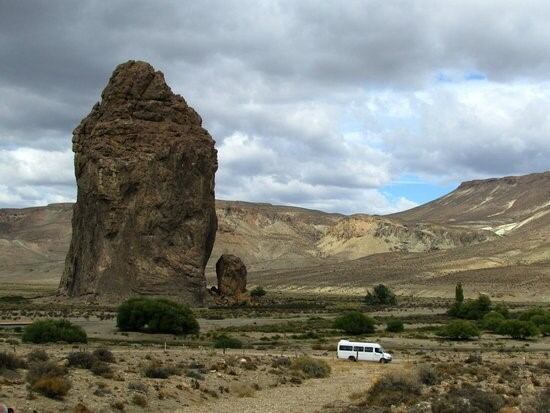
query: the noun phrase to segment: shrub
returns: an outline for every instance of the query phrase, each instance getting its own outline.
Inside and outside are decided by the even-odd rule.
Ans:
[[[196,370],[194,370],[190,369],[185,372],[185,376],[196,380],[204,380],[204,376],[199,372]]]
[[[416,378],[407,374],[393,372],[385,375],[378,379],[369,390],[365,401],[367,406],[387,407],[392,405],[409,404],[415,401],[421,394],[421,385]]]
[[[79,351],[75,352],[71,352],[67,357],[69,366],[74,367],[86,369],[90,369],[96,360],[92,353],[83,351]]]
[[[349,334],[355,335],[372,333],[375,331],[374,320],[360,312],[356,311],[352,311],[345,314],[337,318],[334,323],[334,328],[342,330]]]
[[[173,375],[180,375],[180,370],[173,366],[163,366],[156,363],[152,363],[144,370],[144,375],[149,378],[167,379],[169,377]]]
[[[132,298],[119,306],[117,313],[117,327],[123,331],[136,331],[152,333],[195,334],[199,332],[199,325],[190,309],[187,306],[164,299],[140,298]]]
[[[35,349],[26,355],[28,363],[41,362],[48,361],[49,357],[45,350],[41,349]]]
[[[215,338],[214,345],[215,348],[228,349],[226,348],[237,349],[242,348],[242,343],[239,339],[223,334]]]
[[[539,331],[535,325],[531,321],[511,320],[507,320],[502,322],[498,331],[498,333],[504,335],[508,335],[515,339],[524,339],[528,337],[539,335]]]
[[[386,324],[386,331],[391,332],[403,332],[404,330],[404,325],[401,319],[390,319]]]
[[[93,374],[104,378],[112,378],[113,376],[113,372],[110,365],[108,363],[101,361],[95,360],[90,369]]]
[[[493,332],[497,332],[500,328],[501,325],[504,320],[505,322],[505,318],[500,312],[492,311],[488,313],[483,317],[483,327],[487,330]]]
[[[67,377],[67,370],[63,367],[48,361],[43,362],[38,362],[31,364],[27,373],[26,378],[31,390],[38,392],[50,398],[61,399],[66,395],[70,388],[71,384]]]
[[[104,347],[101,347],[97,349],[92,353],[95,358],[100,361],[108,363],[111,363],[115,362],[115,359],[112,352],[108,349]]]
[[[69,320],[60,319],[56,320],[52,319],[47,319],[43,320],[37,320],[25,328],[22,338],[23,342],[37,343],[36,344],[52,342],[85,343],[87,342],[87,336],[85,331],[80,327],[73,324]]]
[[[26,364],[24,360],[12,353],[0,352],[0,370],[6,369],[9,370],[15,370],[21,368],[25,368]]]
[[[436,369],[432,366],[428,364],[422,364],[418,366],[417,370],[420,381],[424,384],[430,386],[438,384],[441,381],[440,376]]]
[[[463,288],[461,283],[457,283],[456,287],[455,288],[455,302],[460,303],[462,303],[464,300],[464,295]]]
[[[492,394],[470,385],[467,385],[461,388],[452,388],[449,392],[435,400],[432,405],[432,413],[439,413],[472,412],[497,412],[504,405],[504,401],[502,397],[496,394]]]
[[[71,387],[71,383],[68,379],[64,377],[45,377],[38,379],[35,383],[31,385],[31,390],[42,394],[47,397],[55,399],[62,399],[67,394]]]
[[[147,399],[144,395],[138,394],[134,394],[133,398],[132,399],[132,403],[135,405],[142,407],[142,408],[147,407],[148,403]]]
[[[292,361],[291,367],[295,370],[298,370],[303,372],[307,378],[324,378],[329,376],[331,372],[331,368],[324,360],[316,359],[312,358],[308,356],[300,356]]]
[[[254,298],[260,298],[266,295],[266,291],[265,290],[262,286],[258,286],[256,287],[250,291],[250,296]]]
[[[134,391],[141,393],[147,394],[148,392],[148,386],[140,382],[130,382],[128,385],[128,389]]]
[[[437,335],[453,340],[465,340],[469,339],[473,337],[478,337],[480,333],[477,327],[472,323],[468,321],[461,320],[457,320],[449,323],[442,328],[437,334]]]
[[[290,367],[291,363],[290,357],[280,356],[272,359],[272,364],[270,365],[274,368],[286,367]]]
[[[231,386],[231,392],[235,394],[239,397],[253,397],[255,393],[256,389],[251,385],[247,383],[240,383],[236,382],[238,383],[232,383]]]
[[[477,299],[473,300],[469,300],[465,302],[455,302],[451,307],[448,312],[448,314],[454,317],[472,320],[478,320],[483,318],[487,313],[491,311],[491,300],[487,295],[481,294]]]
[[[375,286],[372,293],[368,291],[364,299],[366,305],[397,305],[397,300],[395,295],[389,288],[382,284],[378,284],[380,285]]]

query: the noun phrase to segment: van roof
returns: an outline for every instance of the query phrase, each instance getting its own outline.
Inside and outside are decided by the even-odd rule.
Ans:
[[[369,342],[351,341],[347,339],[342,339],[338,342],[341,343],[345,343],[362,345],[379,346],[380,348],[380,344],[378,343]]]

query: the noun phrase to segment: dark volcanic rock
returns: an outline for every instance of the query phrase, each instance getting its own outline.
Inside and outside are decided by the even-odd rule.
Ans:
[[[117,67],[102,94],[102,99],[74,131],[73,142],[78,195],[74,209],[72,239],[60,285],[60,292],[70,296],[92,295],[115,301],[137,294],[170,296],[189,303],[201,303],[206,292],[204,269],[211,252],[217,227],[214,194],[214,177],[217,166],[217,157],[213,139],[201,126],[202,118],[179,96],[174,94],[165,82],[163,74],[144,62],[129,61]]]
[[[238,296],[246,291],[247,271],[246,267],[240,258],[234,255],[228,254],[223,254],[216,263],[216,269],[218,284],[217,290],[221,295],[233,297]]]

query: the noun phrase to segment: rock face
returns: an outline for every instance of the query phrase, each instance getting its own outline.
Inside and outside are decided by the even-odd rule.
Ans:
[[[224,296],[233,297],[238,296],[246,291],[247,274],[247,270],[245,265],[239,257],[229,254],[223,254],[216,263],[216,271],[218,283],[218,293]]]
[[[165,82],[163,75],[146,62],[130,61],[117,67],[102,94],[102,99],[74,131],[73,146],[78,193],[72,220],[73,234],[60,285],[60,293],[70,296],[92,296],[111,301],[118,301],[132,295],[156,295],[169,296],[191,304],[202,303],[206,292],[204,270],[213,246],[217,226],[214,192],[214,176],[217,169],[217,155],[212,137],[201,127],[202,119],[180,96],[174,94]]]

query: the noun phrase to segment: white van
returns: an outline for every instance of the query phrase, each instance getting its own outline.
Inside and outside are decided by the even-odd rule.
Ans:
[[[344,339],[338,342],[337,353],[337,358],[342,359],[347,359],[353,361],[374,361],[382,363],[387,363],[392,361],[392,355],[383,351],[385,350],[377,343],[355,342]]]

